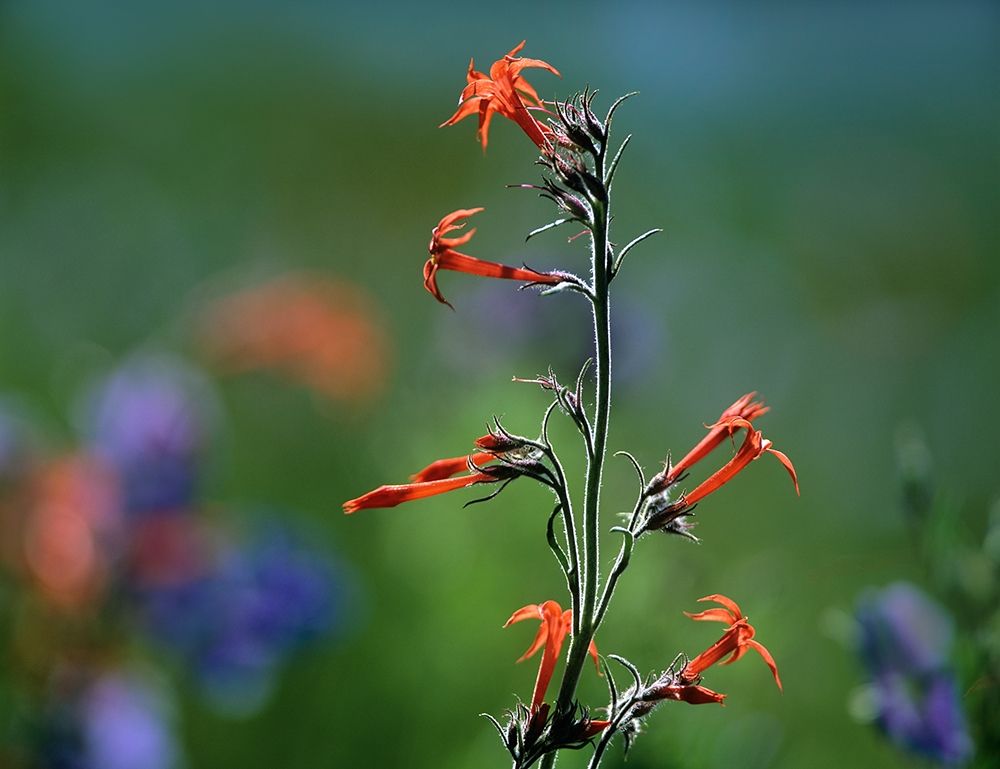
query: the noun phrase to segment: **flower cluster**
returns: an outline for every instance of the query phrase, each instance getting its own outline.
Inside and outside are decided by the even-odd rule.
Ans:
[[[764,438],[761,431],[754,429],[752,421],[770,410],[760,401],[752,401],[757,393],[747,393],[724,410],[718,420],[707,428],[709,432],[675,465],[668,457],[663,470],[651,479],[643,492],[648,501],[644,518],[638,529],[639,533],[656,530],[677,534],[693,539],[689,518],[696,504],[731,480],[751,463],[766,453],[773,455],[789,473],[797,494],[799,490],[797,474],[793,465],[785,454],[773,448],[770,440]],[[691,491],[683,493],[673,501],[669,492],[674,485],[683,478],[686,472],[741,429],[745,431],[743,442],[732,458]]]
[[[668,459],[663,470],[647,481],[637,460],[624,451],[639,475],[638,496],[626,524],[611,529],[622,536],[621,549],[601,585],[598,549],[602,471],[606,457],[611,401],[611,365],[610,287],[632,249],[660,230],[648,230],[619,248],[611,238],[611,186],[628,138],[613,151],[610,140],[613,117],[626,96],[614,103],[602,119],[594,112],[595,93],[588,90],[565,101],[544,101],[523,76],[528,68],[560,74],[545,61],[520,57],[523,41],[491,66],[488,75],[469,66],[457,111],[441,125],[449,127],[472,115],[479,115],[477,137],[485,150],[492,119],[497,114],[517,124],[535,146],[542,182],[515,186],[535,191],[556,206],[556,219],[528,234],[529,238],[568,223],[581,227],[590,244],[590,269],[586,278],[562,269],[544,271],[492,262],[462,253],[476,231],[464,229],[470,218],[484,208],[460,208],[442,217],[433,229],[423,273],[424,288],[439,302],[447,304],[437,283],[440,269],[517,281],[541,288],[541,295],[572,294],[584,297],[592,313],[595,357],[583,365],[572,388],[561,384],[554,373],[514,381],[534,383],[552,397],[539,429],[531,437],[510,432],[496,419],[490,433],[476,440],[469,454],[435,460],[404,484],[380,486],[342,504],[345,513],[388,507],[470,487],[488,486],[492,492],[474,502],[495,498],[515,478],[531,479],[551,491],[555,503],[546,525],[546,539],[566,582],[569,608],[554,600],[528,604],[512,614],[504,626],[537,619],[540,628],[521,661],[542,652],[530,700],[509,710],[505,724],[490,716],[516,769],[525,769],[540,760],[544,769],[552,766],[558,751],[596,743],[590,767],[595,768],[613,737],[620,734],[629,747],[643,718],[660,702],[722,703],[725,696],[705,686],[702,678],[713,665],[733,663],[751,650],[762,658],[781,689],[775,658],[755,638],[755,629],[735,602],[719,593],[700,599],[721,605],[689,616],[696,621],[718,621],[727,626],[719,640],[692,658],[681,653],[662,674],[644,681],[631,661],[609,654],[631,674],[634,683],[621,693],[606,662],[603,666],[610,697],[605,718],[596,718],[576,698],[577,683],[589,657],[601,668],[595,638],[620,578],[629,565],[637,541],[648,532],[661,531],[693,538],[690,519],[695,507],[766,453],[776,457],[799,489],[795,466],[752,423],[769,410],[750,393],[738,399],[709,427],[707,435],[676,465]],[[580,433],[587,460],[582,516],[578,515],[563,463],[548,437],[549,421],[554,413],[563,413]],[[741,430],[744,437],[732,457],[691,491],[674,492],[692,468],[729,440],[735,445]],[[562,657],[566,661],[556,696],[548,695]],[[585,386],[594,381],[593,409]]]
[[[726,696],[701,685],[702,675],[706,670],[716,664],[728,665],[740,659],[749,649],[759,654],[770,670],[779,689],[782,687],[776,664],[769,651],[754,638],[756,631],[735,601],[723,595],[715,594],[698,600],[719,603],[723,608],[711,608],[698,613],[684,613],[691,619],[697,621],[719,621],[728,626],[719,640],[692,659],[681,653],[667,670],[644,681],[635,667],[622,658],[614,658],[629,670],[633,678],[633,685],[620,695],[612,688],[612,701],[608,709],[612,725],[623,734],[627,748],[641,729],[642,720],[660,703],[666,701],[678,701],[694,705],[707,704],[723,704]]]
[[[180,745],[173,730],[169,690],[117,660],[121,649],[137,638],[180,661],[210,705],[227,714],[249,714],[264,704],[281,669],[313,639],[329,635],[343,620],[339,605],[344,581],[326,554],[270,513],[240,534],[235,526],[204,515],[199,483],[219,413],[211,385],[203,374],[173,357],[146,354],[133,357],[98,383],[80,401],[81,440],[74,452],[53,456],[37,447],[27,423],[11,409],[0,409],[0,531],[3,535],[3,565],[19,582],[15,656],[26,658],[47,684],[29,716],[34,731],[47,736],[36,751],[45,765],[91,768],[145,766],[168,769],[182,764]],[[108,648],[92,648],[93,627],[102,627]]]

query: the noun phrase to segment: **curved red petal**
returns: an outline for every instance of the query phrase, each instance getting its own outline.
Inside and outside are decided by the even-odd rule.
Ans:
[[[722,622],[728,625],[732,625],[735,620],[731,612],[725,609],[714,608],[697,613],[683,612],[687,617],[696,621],[715,621]]]
[[[531,657],[541,648],[546,645],[548,638],[547,627],[543,624],[539,626],[535,637],[526,651],[518,658],[517,662],[519,663]]]
[[[454,309],[450,302],[445,299],[439,290],[436,279],[437,264],[433,258],[427,260],[424,265],[423,271],[424,285],[425,289],[441,303],[446,305]]]
[[[453,248],[467,244],[475,234],[477,230],[476,228],[472,228],[460,236],[452,238],[438,237],[437,239],[437,243],[447,248]],[[460,229],[464,224],[459,227],[453,228],[451,229]]]
[[[592,658],[597,669],[598,673],[600,673],[600,668],[599,655],[595,640],[592,638],[588,648],[588,653]]]
[[[479,111],[479,100],[485,97],[478,95],[473,95],[461,100],[455,112],[445,121],[439,124],[438,128],[454,125],[465,118]]]
[[[770,669],[779,690],[783,691],[783,687],[780,679],[775,661],[769,651],[761,644],[753,639],[746,642],[746,646],[754,649],[758,652]]]
[[[504,623],[503,627],[505,628],[515,623],[528,619],[534,619],[541,620],[543,617],[541,605],[533,604],[529,604],[515,611],[508,620]]]
[[[768,447],[767,451],[774,455],[785,468],[789,474],[793,481],[797,495],[800,495],[799,486],[795,469],[791,461],[786,454],[778,450]]]
[[[468,209],[459,209],[451,212],[442,217],[439,222],[432,230],[432,234],[438,237],[465,225],[460,221],[468,218],[477,213],[484,211],[485,207],[477,207]]]
[[[561,78],[561,73],[549,63],[542,60],[522,57],[510,64],[510,71],[516,78],[522,70],[528,68],[539,68],[544,69]]]
[[[739,619],[743,616],[739,606],[735,601],[722,594],[711,594],[698,599],[699,602],[712,602],[717,603],[727,608],[733,615],[735,619]]]

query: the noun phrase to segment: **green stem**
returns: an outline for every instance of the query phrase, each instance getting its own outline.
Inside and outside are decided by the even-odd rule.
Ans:
[[[608,241],[609,206],[595,206],[595,223],[592,240],[592,263],[594,282],[593,318],[596,343],[596,410],[593,434],[593,450],[588,463],[583,522],[583,544],[584,578],[581,614],[577,633],[572,638],[567,662],[554,712],[558,714],[569,711],[573,704],[577,685],[587,658],[588,648],[596,630],[596,615],[599,569],[599,510],[602,475],[606,449],[611,400],[611,354],[609,304]],[[542,769],[552,769],[557,754],[553,752],[545,755],[541,764]],[[603,156],[598,164],[603,176]]]
[[[580,594],[580,565],[576,534],[576,525],[563,466],[554,451],[550,448],[547,454],[555,469],[558,484],[557,493],[562,509],[562,514],[569,553],[569,558],[572,575],[572,581],[570,586],[571,596],[571,604],[575,623],[579,612]]]

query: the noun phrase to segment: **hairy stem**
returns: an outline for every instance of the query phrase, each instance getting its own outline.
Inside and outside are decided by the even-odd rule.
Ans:
[[[571,595],[571,603],[574,621],[574,632],[577,632],[577,624],[580,613],[580,597],[581,583],[580,564],[578,551],[576,525],[564,470],[562,464],[550,446],[545,452],[555,468],[557,483],[556,491],[561,506],[572,574]]]
[[[618,580],[627,568],[635,542],[634,537],[626,536],[622,543],[618,554],[609,576],[599,603],[596,616],[596,626],[600,625],[608,608]],[[639,515],[647,499],[646,494],[641,494],[636,503],[631,514],[627,530],[628,534],[634,534]]]
[[[584,572],[582,603],[577,632],[572,638],[567,662],[554,712],[558,714],[568,712],[572,707],[579,678],[586,662],[589,645],[597,628],[596,617],[599,569],[599,507],[603,466],[605,457],[611,400],[611,358],[609,303],[608,242],[609,205],[597,205],[592,240],[592,265],[594,281],[593,317],[596,342],[596,401],[593,434],[593,449],[588,462],[583,521],[583,549]],[[556,755],[554,751],[542,759],[542,769],[552,769]],[[598,169],[604,182],[604,158],[602,153],[598,163]]]

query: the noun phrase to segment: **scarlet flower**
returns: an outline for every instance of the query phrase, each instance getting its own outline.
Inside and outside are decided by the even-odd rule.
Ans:
[[[533,692],[531,703],[531,712],[535,713],[543,703],[546,691],[555,669],[566,635],[570,632],[572,624],[572,610],[563,610],[557,602],[549,600],[540,605],[532,604],[523,607],[512,614],[503,627],[528,619],[540,619],[541,625],[532,643],[527,650],[517,661],[521,662],[535,654],[540,648],[544,649]],[[594,660],[595,666],[599,665],[596,645],[592,639],[589,648],[589,653]]]
[[[791,461],[784,453],[772,448],[772,441],[763,438],[761,431],[753,429],[751,421],[737,416],[729,418],[720,424],[724,430],[730,434],[741,428],[746,429],[746,435],[741,446],[732,459],[689,493],[683,496],[684,505],[692,505],[719,488],[730,480],[748,465],[766,452],[773,454],[788,472],[793,481],[798,495],[799,491],[796,471]]]
[[[555,68],[541,60],[516,57],[525,44],[524,40],[491,66],[489,76],[474,69],[474,60],[470,59],[467,75],[467,84],[461,93],[458,107],[455,113],[439,127],[450,126],[475,113],[479,115],[477,137],[481,142],[484,152],[487,146],[489,126],[495,112],[517,123],[531,140],[542,150],[547,150],[552,129],[534,119],[528,109],[545,110],[544,105],[534,88],[525,80],[521,73],[525,68],[542,68],[556,75],[561,76]]]
[[[506,468],[499,468],[489,473],[480,472],[453,478],[447,478],[397,485],[383,485],[359,497],[342,503],[345,513],[350,514],[362,509],[395,507],[401,503],[435,495],[481,483],[489,483],[508,479],[511,475],[497,472]]]
[[[562,282],[563,278],[555,274],[540,273],[527,268],[518,268],[483,260],[454,251],[455,247],[468,243],[476,231],[475,227],[459,237],[449,238],[444,237],[447,233],[463,228],[465,224],[463,220],[485,209],[480,207],[471,209],[459,209],[443,217],[432,231],[432,238],[429,245],[430,257],[423,267],[424,287],[440,302],[452,306],[441,294],[437,286],[436,273],[439,269],[452,270],[487,277],[525,281],[533,283],[556,284]]]
[[[709,433],[697,444],[675,465],[668,472],[668,480],[674,479],[709,454],[725,440],[731,433],[727,422],[733,418],[738,417],[749,422],[771,410],[762,401],[752,402],[756,392],[752,392],[744,395],[722,412],[718,420],[712,425],[708,426]]]
[[[681,701],[691,704],[709,704],[713,703],[724,704],[725,694],[719,693],[700,685],[693,685],[668,684],[651,689],[645,696],[645,699],[652,701],[664,700]]]
[[[471,454],[437,460],[411,476],[411,481],[420,482],[449,478],[458,473],[468,469],[470,463],[476,467],[480,467],[498,458],[498,455],[517,450],[523,447],[523,443],[514,438],[501,434],[489,433],[475,440],[474,444],[480,451]]]
[[[680,682],[686,685],[696,684],[704,670],[730,655],[722,664],[731,664],[743,656],[748,649],[753,649],[761,656],[770,669],[780,691],[782,687],[775,661],[767,649],[753,638],[756,631],[743,614],[736,602],[723,595],[714,594],[698,599],[702,602],[711,601],[719,604],[725,608],[713,608],[694,614],[685,612],[686,616],[697,621],[716,621],[726,623],[729,627],[718,641],[685,665],[680,675]]]
[[[478,468],[496,458],[493,453],[478,452],[473,454],[436,460],[420,471],[410,476],[413,482],[425,482],[450,478],[460,472],[467,470],[470,462]]]

